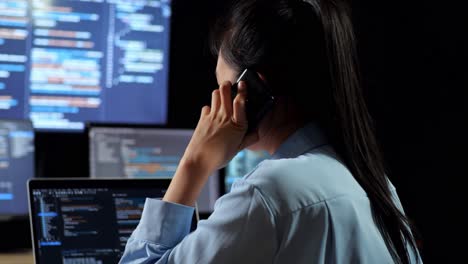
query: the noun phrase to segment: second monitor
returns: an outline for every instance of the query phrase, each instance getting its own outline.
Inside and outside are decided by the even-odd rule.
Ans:
[[[0,221],[15,217],[22,217],[26,216],[28,212],[27,203],[26,184],[27,180],[34,177],[34,131],[30,121],[22,120],[4,120],[0,119]]]
[[[183,129],[168,129],[156,128],[97,126],[92,126],[89,128],[90,166],[90,175],[94,178],[114,177],[135,178],[165,178],[173,176],[180,160],[193,134],[193,130]],[[220,186],[218,172],[214,175],[210,176],[209,180],[202,191],[198,203],[199,210],[203,213],[213,212],[215,200],[220,196]]]

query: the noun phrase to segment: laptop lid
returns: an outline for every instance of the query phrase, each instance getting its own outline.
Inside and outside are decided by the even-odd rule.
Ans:
[[[34,256],[36,264],[62,263],[118,263],[124,251],[126,242],[137,225],[140,219],[146,197],[155,198],[162,198],[170,184],[170,179],[93,179],[85,178],[63,179],[52,178],[48,179],[32,179],[28,183],[30,218]],[[197,216],[195,212],[193,221],[192,230],[195,228]]]

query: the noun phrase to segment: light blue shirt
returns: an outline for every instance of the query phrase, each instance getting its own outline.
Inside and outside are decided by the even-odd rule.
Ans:
[[[121,263],[223,263],[240,263],[244,264],[275,263],[295,264],[308,263],[393,263],[390,253],[373,219],[369,200],[365,192],[338,158],[316,125],[309,124],[288,138],[280,147],[273,159],[264,161],[245,177],[234,182],[231,192],[218,199],[213,214],[207,219],[199,222],[196,230],[189,233],[194,208],[147,198],[140,223],[128,241]],[[395,203],[402,209],[394,187],[390,183]],[[419,255],[409,252],[413,259]]]

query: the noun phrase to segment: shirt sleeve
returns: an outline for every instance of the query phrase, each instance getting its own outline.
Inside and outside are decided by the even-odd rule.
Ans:
[[[140,224],[129,239],[126,246],[125,251],[120,263],[155,263],[159,264],[166,263],[245,263],[243,264],[273,262],[277,246],[276,232],[274,224],[274,219],[260,191],[252,185],[240,179],[234,184],[230,193],[220,198],[215,205],[215,209],[212,215],[207,219],[199,222],[196,230],[189,234],[190,225],[193,212],[193,208],[152,199],[146,201]]]

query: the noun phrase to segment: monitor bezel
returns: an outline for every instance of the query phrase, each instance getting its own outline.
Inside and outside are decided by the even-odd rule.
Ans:
[[[165,125],[151,124],[143,124],[121,123],[112,123],[92,122],[86,122],[84,132],[88,140],[87,142],[89,148],[90,144],[90,134],[93,129],[100,129],[98,128],[105,129],[107,128],[112,129],[133,129],[137,130],[139,129],[146,130],[174,130],[191,131],[192,133],[196,130],[194,128],[182,127],[174,127]]]

